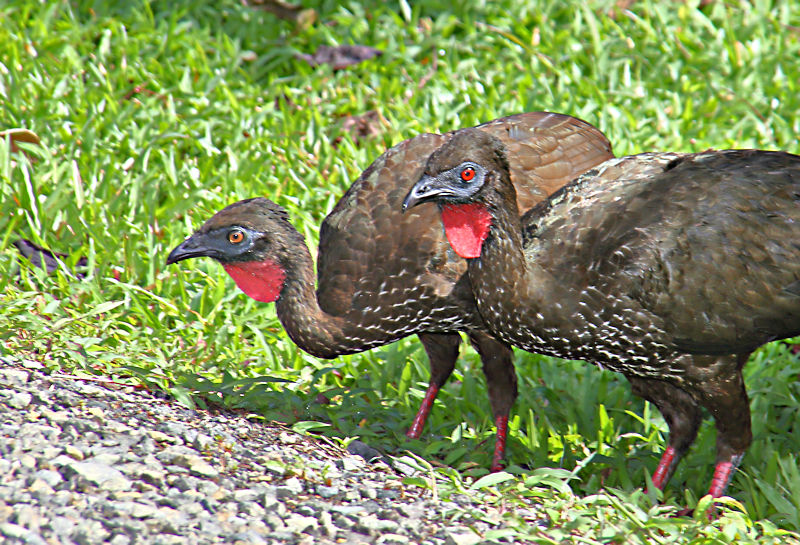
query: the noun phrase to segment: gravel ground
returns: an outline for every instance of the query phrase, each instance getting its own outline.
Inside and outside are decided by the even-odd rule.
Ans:
[[[502,528],[501,515],[489,506],[470,504],[470,500],[436,501],[426,489],[402,484],[403,477],[413,474],[413,469],[398,462],[371,458],[376,451],[356,442],[347,452],[327,441],[298,434],[280,426],[251,420],[239,415],[188,409],[142,390],[43,373],[0,360],[0,541],[4,544],[217,544],[283,543],[304,544],[365,543],[396,545],[409,543],[465,545],[480,543],[486,530]]]

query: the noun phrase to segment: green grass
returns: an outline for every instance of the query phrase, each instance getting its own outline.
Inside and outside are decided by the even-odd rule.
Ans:
[[[521,394],[512,415],[509,455],[515,480],[470,489],[487,468],[494,434],[478,357],[467,348],[430,419],[423,440],[407,442],[403,434],[421,399],[429,375],[420,343],[412,339],[358,355],[323,362],[298,350],[283,333],[272,306],[255,303],[237,291],[222,269],[210,260],[164,268],[166,253],[217,209],[238,199],[262,194],[285,206],[315,252],[318,224],[357,175],[388,146],[424,131],[450,130],[521,111],[543,109],[573,114],[597,125],[611,138],[618,156],[646,150],[694,151],[707,148],[756,147],[800,152],[800,3],[775,1],[691,3],[637,1],[624,12],[611,2],[489,3],[324,2],[314,5],[320,21],[304,30],[233,0],[136,2],[8,0],[0,11],[0,128],[24,127],[40,135],[42,146],[27,146],[29,160],[0,144],[0,358],[38,363],[48,369],[136,381],[171,392],[184,402],[235,407],[342,438],[357,437],[395,454],[407,449],[433,463],[438,495],[465,490],[506,506],[518,534],[546,544],[581,536],[588,543],[635,541],[657,543],[787,542],[780,529],[800,531],[800,471],[793,455],[800,450],[800,361],[780,342],[757,351],[746,370],[754,418],[754,442],[728,492],[741,503],[716,522],[668,517],[680,507],[695,505],[708,486],[714,459],[714,430],[709,420],[666,491],[662,508],[639,491],[664,446],[666,426],[655,409],[632,396],[624,379],[582,363],[557,361],[519,352],[517,358]],[[67,269],[82,255],[89,257],[88,278],[79,282],[64,271],[48,276],[18,263],[12,241],[20,236],[69,254]],[[293,56],[323,45],[354,43],[381,48],[385,55],[342,71],[311,67]],[[346,116],[380,112],[380,136],[356,142],[343,126]],[[544,505],[550,525],[541,528],[517,513],[527,501]],[[321,392],[333,401],[327,405],[315,402]]]

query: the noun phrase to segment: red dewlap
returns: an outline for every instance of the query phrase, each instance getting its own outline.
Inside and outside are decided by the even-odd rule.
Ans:
[[[224,268],[243,292],[253,299],[263,302],[273,302],[278,298],[286,276],[285,272],[279,264],[272,260],[266,260],[262,262],[243,262],[223,264]]]
[[[478,203],[451,205],[444,206],[441,214],[447,238],[454,251],[462,258],[475,258],[480,257],[482,244],[487,237],[492,220],[490,213],[484,204]]]

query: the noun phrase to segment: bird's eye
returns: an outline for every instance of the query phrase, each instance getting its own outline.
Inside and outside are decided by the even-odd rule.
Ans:
[[[467,182],[471,181],[475,176],[476,173],[473,167],[465,167],[460,173],[460,177],[462,181]]]
[[[228,241],[232,244],[237,244],[241,243],[244,239],[244,233],[240,230],[232,230],[227,234]]]

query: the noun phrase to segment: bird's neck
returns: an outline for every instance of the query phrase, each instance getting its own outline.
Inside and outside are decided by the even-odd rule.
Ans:
[[[255,272],[259,281],[263,283],[263,287],[250,289],[260,289],[263,294],[272,295],[277,288],[278,292],[274,299],[276,305],[277,315],[288,335],[299,348],[317,357],[330,358],[345,354],[356,353],[386,343],[385,336],[380,331],[367,329],[359,322],[344,316],[331,315],[322,310],[316,295],[314,264],[303,237],[298,234],[290,255],[279,263],[266,261],[250,267],[249,272]],[[242,288],[249,295],[248,291]]]
[[[481,247],[480,257],[469,261],[468,269],[471,283],[481,315],[491,330],[505,341],[518,345],[523,344],[517,336],[522,334],[522,326],[527,321],[525,316],[545,308],[549,300],[559,290],[551,274],[536,263],[528,261],[524,252],[521,220],[518,212],[515,192],[509,179],[494,182],[498,186],[485,196],[485,205],[491,217],[489,232]]]

